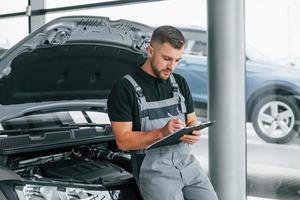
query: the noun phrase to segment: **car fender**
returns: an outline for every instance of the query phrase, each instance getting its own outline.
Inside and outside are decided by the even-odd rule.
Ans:
[[[291,97],[296,99],[298,104],[300,101],[300,87],[290,82],[284,81],[272,81],[261,85],[259,89],[253,90],[253,92],[248,95],[247,100],[247,121],[250,121],[250,117],[252,113],[255,103],[260,99],[272,94],[280,94],[287,95]]]

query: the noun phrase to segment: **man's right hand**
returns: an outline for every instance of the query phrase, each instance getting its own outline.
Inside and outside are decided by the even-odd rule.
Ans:
[[[161,129],[162,131],[163,136],[166,136],[177,131],[178,129],[182,129],[182,128],[186,127],[186,124],[181,120],[177,118],[173,117],[172,117],[165,126]]]
[[[179,119],[172,117],[168,122],[163,128],[147,131],[141,132],[143,131],[132,131],[132,122],[116,122],[112,121],[112,126],[113,132],[115,136],[116,142],[119,148],[125,151],[132,150],[144,149],[145,148],[154,142],[174,132],[178,129],[184,128],[186,126],[184,122],[183,122]]]

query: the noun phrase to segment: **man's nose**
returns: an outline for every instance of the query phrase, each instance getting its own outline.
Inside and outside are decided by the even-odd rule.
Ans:
[[[177,63],[176,64],[176,60],[170,60],[168,63],[168,67],[172,69],[174,69],[175,68]]]

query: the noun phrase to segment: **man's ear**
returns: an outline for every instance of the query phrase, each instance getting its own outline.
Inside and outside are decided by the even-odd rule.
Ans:
[[[147,48],[147,56],[150,58],[154,57],[153,56],[154,50],[152,46],[150,44]]]

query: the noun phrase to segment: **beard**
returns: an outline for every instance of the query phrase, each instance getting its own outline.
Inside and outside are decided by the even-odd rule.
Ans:
[[[153,72],[156,77],[162,80],[167,80],[171,74],[172,72],[173,71],[167,68],[167,67],[162,69],[158,69],[160,68],[155,65],[153,60],[151,60],[150,65]]]

